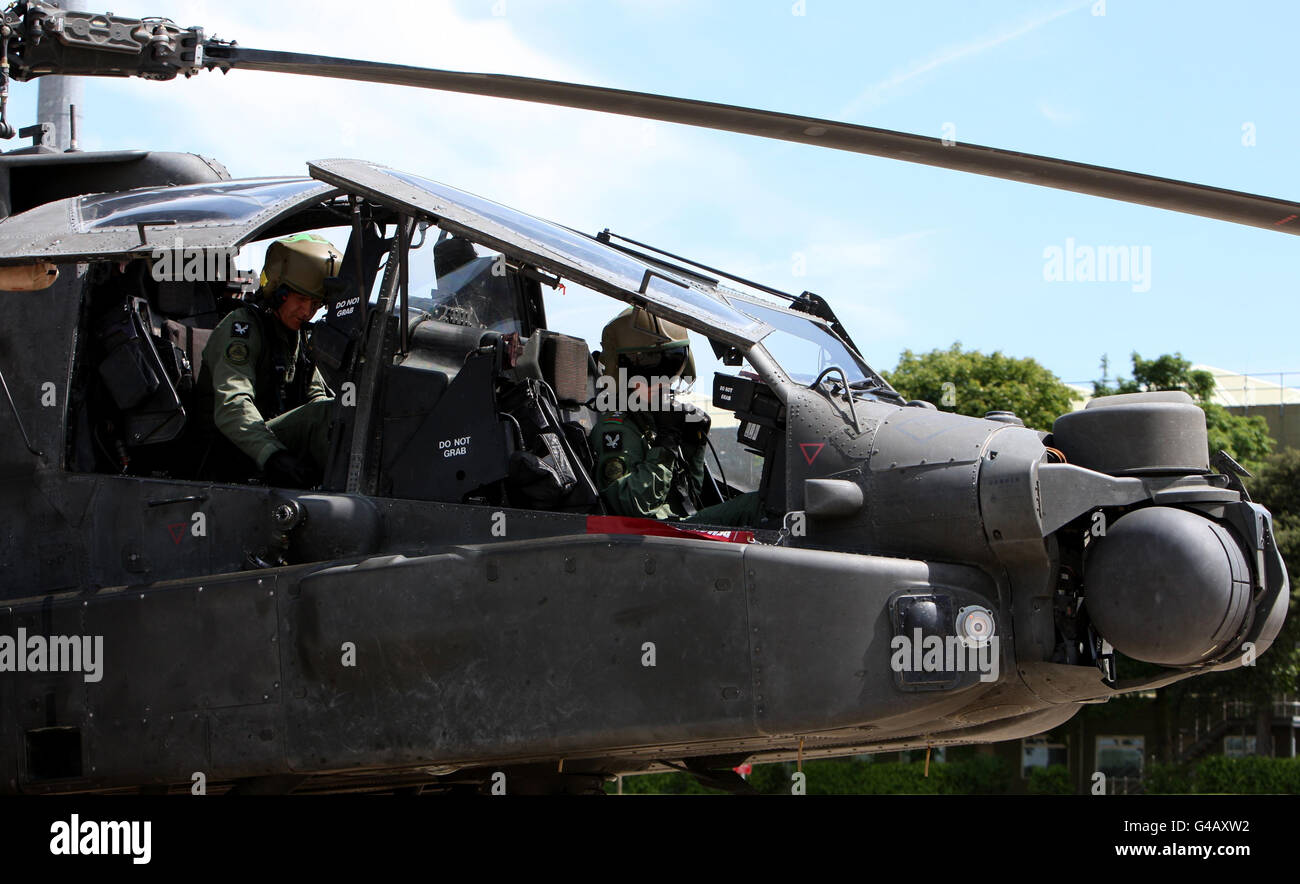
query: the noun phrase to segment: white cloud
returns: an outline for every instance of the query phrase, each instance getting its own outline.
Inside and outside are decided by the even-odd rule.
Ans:
[[[1075,111],[1055,103],[1044,100],[1039,103],[1038,110],[1048,121],[1058,125],[1070,125],[1078,120],[1079,114]]]
[[[631,118],[426,90],[236,70],[228,75],[207,71],[190,80],[159,84],[137,80],[95,81],[88,109],[85,145],[88,149],[143,147],[196,152],[218,158],[238,176],[305,174],[307,160],[347,155],[405,169],[588,232],[606,227],[796,293],[806,287],[831,296],[849,325],[897,333],[903,321],[883,303],[926,273],[918,233],[885,238],[777,192],[746,148],[746,139]],[[601,81],[571,59],[558,59],[517,36],[510,17],[470,19],[445,6],[405,7],[397,26],[381,25],[374,42],[361,41],[355,6],[336,0],[214,4],[193,0],[174,6],[171,17],[250,47],[380,59],[392,63],[506,73],[579,82]],[[594,342],[600,327],[619,308],[607,300],[593,300],[549,297],[553,317]],[[800,247],[809,250],[809,278],[792,280],[788,254]],[[121,15],[155,14],[153,0],[139,0],[116,8]]]
[[[362,157],[413,171],[573,225],[604,217],[655,182],[665,196],[686,198],[697,186],[676,173],[693,158],[687,148],[691,135],[678,127],[623,117],[419,89],[236,70],[227,75],[207,71],[192,80],[162,84],[134,80],[94,83],[100,100],[90,108],[100,132],[87,141],[87,147],[143,146],[200,152],[220,158],[235,175],[304,174],[306,160],[334,156]],[[180,22],[202,22],[208,32],[238,38],[241,45],[345,56],[383,55],[384,62],[425,66],[436,57],[438,66],[582,82],[594,79],[573,65],[549,56],[516,36],[509,18],[461,18],[449,7],[422,4],[405,10],[394,28],[381,31],[370,52],[359,42],[355,6],[332,0],[316,3],[292,0],[267,11],[266,4],[212,7],[202,2],[188,2],[171,14]],[[743,167],[741,160],[715,152],[692,164],[700,177]],[[118,13],[142,15],[149,6],[143,0]],[[120,108],[136,109],[124,117]]]
[[[1024,36],[1060,18],[1090,5],[1090,0],[1062,8],[1046,15],[1033,18],[994,34],[984,36],[960,45],[948,47],[869,86],[843,107],[838,114],[839,119],[852,119],[883,104],[897,95],[908,84],[940,69],[969,59]]]

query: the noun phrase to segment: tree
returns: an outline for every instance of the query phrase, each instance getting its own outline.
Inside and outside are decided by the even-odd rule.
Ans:
[[[1270,510],[1274,520],[1274,537],[1284,560],[1293,587],[1287,619],[1269,650],[1257,658],[1255,665],[1206,676],[1203,689],[1221,697],[1251,701],[1256,708],[1257,754],[1269,754],[1268,740],[1273,701],[1279,695],[1293,695],[1300,691],[1300,588],[1296,582],[1300,569],[1300,451],[1286,450],[1268,458],[1248,486],[1254,499]]]
[[[990,355],[975,351],[963,351],[959,341],[946,350],[937,349],[920,356],[907,349],[902,353],[896,370],[885,375],[890,384],[907,398],[928,400],[942,409],[977,417],[996,410],[1012,411],[1030,427],[1049,431],[1057,417],[1070,411],[1078,394],[1032,358],[1013,358],[996,351]]]
[[[1273,516],[1273,533],[1292,584],[1292,595],[1288,617],[1271,650],[1260,658],[1262,689],[1291,694],[1300,693],[1300,450],[1288,449],[1268,457],[1249,487],[1254,500],[1267,508]]]
[[[1093,382],[1095,396],[1142,392],[1180,390],[1188,393],[1205,412],[1210,454],[1223,450],[1254,472],[1273,448],[1273,442],[1266,422],[1262,416],[1239,416],[1210,401],[1215,388],[1215,379],[1209,371],[1191,369],[1190,361],[1183,359],[1180,353],[1162,355],[1153,360],[1144,360],[1136,351],[1131,354],[1133,379],[1117,378],[1113,386],[1106,377]],[[1109,361],[1103,356],[1102,365],[1104,375]]]

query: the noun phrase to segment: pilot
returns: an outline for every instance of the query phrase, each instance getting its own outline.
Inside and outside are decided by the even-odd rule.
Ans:
[[[202,396],[212,396],[211,415],[219,434],[252,461],[270,486],[308,488],[320,483],[327,454],[332,395],[307,353],[306,333],[310,320],[324,302],[326,280],[339,274],[343,256],[331,243],[316,234],[299,234],[274,241],[267,250],[257,304],[235,309],[216,327],[204,349],[198,386]]]
[[[681,379],[694,377],[694,365],[686,329],[636,308],[628,308],[605,326],[602,335],[602,389],[616,394],[621,410],[604,412],[591,433],[592,448],[597,453],[596,482],[608,510],[615,515],[669,519],[728,526],[755,526],[764,515],[756,493],[751,492],[701,510],[697,505],[706,479],[705,451],[710,422],[706,413],[686,403],[673,403],[671,387]]]

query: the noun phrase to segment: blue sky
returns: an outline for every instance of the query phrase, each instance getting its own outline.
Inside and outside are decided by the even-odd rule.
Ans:
[[[237,175],[302,173],[306,159],[348,155],[394,164],[592,233],[605,227],[797,293],[805,287],[828,297],[875,368],[892,368],[904,347],[920,352],[950,344],[1035,358],[1069,382],[1096,378],[1101,355],[1126,368],[1130,350],[1149,356],[1177,350],[1194,361],[1245,372],[1299,371],[1296,240],[1291,236],[1002,181],[850,154],[567,110],[405,89],[239,72],[165,84],[99,81],[86,84],[83,147],[188,150],[218,157]],[[382,20],[367,23],[345,2],[132,2],[110,4],[119,15],[166,15],[253,47],[293,49],[429,66],[548,77],[774,109],[1043,154],[1286,198],[1300,197],[1300,121],[1294,98],[1294,35],[1300,32],[1300,5],[1287,3],[1153,2],[1076,2],[897,2],[637,0],[490,0],[384,5]],[[1149,284],[1045,280],[1045,251],[1079,245],[1149,248]],[[614,305],[573,296],[551,306],[552,321],[594,341]],[[10,118],[24,125],[34,116],[35,85],[14,84]]]

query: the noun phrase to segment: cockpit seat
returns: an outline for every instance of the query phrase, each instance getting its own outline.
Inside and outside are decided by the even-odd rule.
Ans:
[[[165,339],[187,356],[191,369],[191,378],[197,379],[200,374],[202,353],[212,333],[211,329],[198,328],[172,319],[168,319],[163,322],[162,328]]]
[[[594,426],[595,415],[587,405],[595,396],[596,370],[588,346],[583,339],[543,329],[536,331],[528,340],[516,366],[519,377],[544,381],[555,395],[555,405],[563,421],[579,423],[588,434]]]

